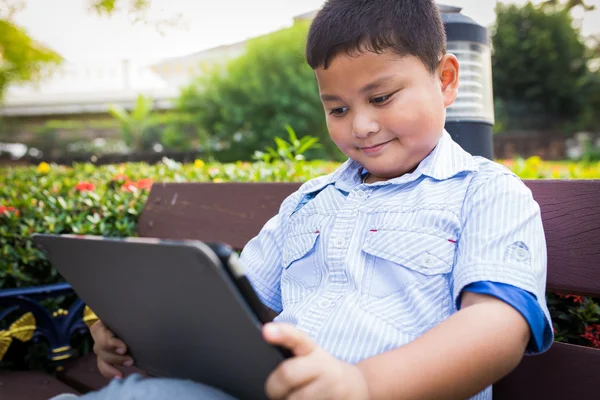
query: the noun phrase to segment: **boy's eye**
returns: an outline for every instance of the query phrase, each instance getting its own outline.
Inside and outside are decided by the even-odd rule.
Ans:
[[[382,104],[384,103],[391,98],[391,95],[384,95],[386,96],[382,96],[376,97],[371,99],[371,103],[376,104]]]
[[[340,108],[335,108],[330,111],[330,115],[340,116],[345,114],[347,112],[348,108],[349,107],[338,107]]]

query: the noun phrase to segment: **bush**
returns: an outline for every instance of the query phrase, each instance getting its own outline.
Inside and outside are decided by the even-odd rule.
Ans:
[[[309,22],[301,21],[290,27],[248,41],[242,54],[238,57],[207,69],[199,78],[183,91],[178,101],[177,110],[183,113],[218,146],[214,155],[218,160],[250,160],[256,149],[262,149],[271,144],[274,138],[282,133],[286,124],[294,128],[300,136],[311,135],[320,137],[323,147],[312,151],[315,157],[339,160],[344,158],[342,154],[328,137],[324,112],[313,71],[306,62],[304,54]]]
[[[340,164],[320,161],[284,161],[224,164],[206,164],[199,159],[193,164],[181,164],[165,158],[162,163],[151,165],[136,163],[96,167],[90,164],[77,164],[74,168],[42,164],[37,167],[0,169],[0,288],[25,287],[57,282],[62,279],[34,246],[30,238],[35,232],[88,234],[110,236],[135,236],[136,223],[153,181],[168,182],[224,182],[228,181],[249,182],[262,182],[303,181],[332,171]],[[552,313],[557,340],[600,348],[600,308],[594,299],[562,294],[549,294],[548,303]],[[539,157],[500,161],[524,179],[600,179],[600,163],[543,162]]]
[[[164,182],[203,181],[302,181],[333,170],[336,165],[322,162],[301,162],[293,163],[280,161],[270,164],[262,163],[212,164],[206,165],[199,159],[195,164],[185,165],[166,159],[161,163],[152,166],[140,163],[96,167],[91,164],[79,164],[72,168],[53,166],[43,163],[37,167],[0,169],[0,288],[24,287],[57,282],[60,278],[33,244],[30,238],[33,233],[71,233],[122,237],[135,235],[135,226],[153,180]]]

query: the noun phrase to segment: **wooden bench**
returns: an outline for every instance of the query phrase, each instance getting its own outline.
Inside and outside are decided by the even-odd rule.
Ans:
[[[225,184],[193,183],[157,184],[153,186],[138,223],[137,230],[139,236],[176,239],[195,239],[209,241],[224,241],[239,250],[256,234],[267,220],[276,213],[283,199],[299,187],[298,183],[229,183]],[[600,181],[526,181],[541,207],[548,248],[548,277],[547,286],[549,291],[595,296],[600,296]],[[600,397],[600,350],[555,342],[550,350],[540,356],[526,357],[515,371],[494,386],[494,400],[506,400],[542,398],[547,399],[588,399]],[[56,377],[40,372],[0,372],[0,399],[7,400],[17,399],[38,400],[63,392],[82,393],[103,387],[108,382],[97,372],[94,355],[89,355],[65,362]],[[123,369],[128,374],[135,369]]]

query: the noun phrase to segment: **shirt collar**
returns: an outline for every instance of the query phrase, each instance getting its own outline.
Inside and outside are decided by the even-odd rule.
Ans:
[[[457,175],[462,172],[472,172],[478,169],[475,161],[472,155],[467,152],[455,142],[453,140],[448,132],[445,129],[438,143],[434,149],[419,165],[413,174],[420,174],[428,176],[437,180],[445,180]]]
[[[437,180],[446,180],[462,172],[470,172],[478,170],[472,155],[465,151],[453,140],[448,132],[444,131],[437,145],[426,158],[421,161],[421,162],[413,172],[390,180],[376,183],[373,185],[382,185],[406,183],[417,179],[422,175],[428,176]],[[335,184],[336,188],[345,192],[349,192],[356,186],[361,184],[366,171],[359,162],[349,159],[319,184],[305,189],[301,192],[305,194],[320,191],[327,186],[331,184]]]

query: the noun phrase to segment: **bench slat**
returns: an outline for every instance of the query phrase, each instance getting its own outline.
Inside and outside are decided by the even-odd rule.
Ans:
[[[195,239],[205,241],[220,241],[228,244],[237,249],[242,249],[249,240],[257,234],[265,223],[278,212],[281,202],[299,187],[299,183],[224,183],[220,184],[206,183],[176,183],[162,184],[158,183],[153,185],[147,201],[138,222],[138,235],[145,237],[155,237],[165,239]]]
[[[555,399],[559,400],[572,399],[590,399],[600,395],[600,350],[562,343],[556,343],[544,354],[531,357],[525,357],[516,370],[494,386],[494,400],[537,399]]]
[[[94,352],[70,361],[66,363],[63,370],[57,377],[66,384],[82,393],[98,390],[109,384],[110,380],[101,375],[97,367],[97,360]],[[134,366],[132,367],[117,367],[126,377],[134,373],[145,374],[140,370]]]
[[[178,239],[195,239],[207,241],[223,241],[238,249],[242,248],[278,210],[280,203],[301,185],[297,183],[225,183],[221,184],[201,183],[154,184],[140,219],[137,232],[142,236]],[[525,182],[540,205],[546,236],[548,252],[548,271],[547,286],[549,290],[579,294],[600,296],[600,181],[555,181],[531,180]]]
[[[72,388],[50,375],[39,371],[6,371],[0,373],[0,399],[5,400],[45,400],[63,393],[81,394]]]
[[[554,291],[585,295],[600,296],[600,181],[556,181],[534,180],[525,182],[532,191],[534,198],[540,205],[546,236],[548,252],[548,266],[547,289]]]

